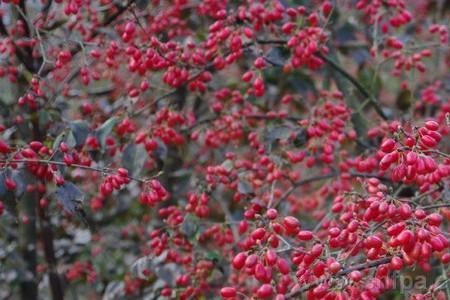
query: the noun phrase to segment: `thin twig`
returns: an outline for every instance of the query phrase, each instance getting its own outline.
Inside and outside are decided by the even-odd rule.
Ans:
[[[0,160],[0,163],[8,164],[15,163],[28,163],[47,164],[63,166],[83,169],[103,173],[109,175],[118,175],[118,173],[107,168],[100,168],[82,165],[78,164],[74,164],[68,165],[64,162],[39,159],[14,159],[12,160]],[[129,179],[141,183],[147,183],[150,179],[155,178],[163,174],[160,172],[155,175],[149,178],[145,179],[138,178],[131,176],[125,176]]]

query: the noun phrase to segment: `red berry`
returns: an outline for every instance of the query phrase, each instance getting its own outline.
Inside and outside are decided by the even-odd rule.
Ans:
[[[6,154],[10,152],[11,150],[9,146],[1,139],[0,140],[0,153]]]
[[[259,298],[263,298],[263,299],[271,297],[273,293],[273,287],[269,284],[263,284],[257,291],[257,295]]]
[[[436,146],[438,142],[433,138],[429,135],[425,135],[421,137],[422,144],[429,148],[432,148]]]
[[[236,296],[237,294],[236,288],[232,287],[225,287],[220,290],[221,297],[222,296],[224,298],[231,298]]]
[[[313,233],[310,231],[303,230],[305,231],[301,231],[297,234],[297,238],[301,240],[306,241],[311,240],[313,237]]]
[[[283,223],[286,230],[290,233],[297,233],[300,228],[300,223],[297,218],[290,216],[288,216],[283,219]]]
[[[362,273],[359,271],[352,271],[349,275],[350,279],[356,282],[360,281],[362,278]]]
[[[427,121],[425,124],[426,128],[433,131],[437,131],[439,128],[439,124],[437,122],[433,121]]]
[[[403,265],[403,260],[399,257],[397,256],[393,256],[391,260],[390,265],[393,270],[398,270],[402,269]]]
[[[338,262],[334,262],[329,265],[329,269],[332,274],[335,274],[341,270],[341,264]]]
[[[388,153],[389,153],[395,150],[396,148],[396,142],[392,139],[387,139],[382,143],[380,147],[383,152]]]
[[[266,231],[264,228],[259,228],[255,229],[251,234],[251,237],[255,240],[261,240],[265,237]]]
[[[240,269],[245,265],[245,262],[247,258],[247,256],[245,252],[240,252],[233,258],[232,263],[232,264],[234,268],[239,270]]]

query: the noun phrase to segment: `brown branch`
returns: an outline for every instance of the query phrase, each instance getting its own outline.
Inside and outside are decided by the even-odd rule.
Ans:
[[[288,120],[293,122],[297,122],[303,119],[299,117],[290,116],[282,117],[276,117],[270,116],[263,114],[249,114],[247,115],[242,115],[241,117],[246,119],[275,120]],[[218,116],[214,117],[210,117],[200,120],[186,129],[184,130],[188,131],[191,131],[199,126],[204,125],[202,124],[207,124],[216,120]]]
[[[20,280],[20,292],[22,300],[33,300],[38,299],[38,286],[36,270],[37,264],[37,253],[36,249],[37,239],[36,214],[37,204],[38,200],[35,193],[30,192],[26,192],[22,198],[18,202],[20,205],[20,209],[22,216],[27,218],[29,222],[20,222],[19,227],[19,246],[22,258],[25,263],[25,268],[20,270],[20,271],[24,273]]]
[[[445,208],[450,207],[450,203],[441,203],[443,204],[438,204],[432,205],[421,207],[423,210],[429,210],[437,208]]]
[[[384,120],[388,119],[381,107],[373,95],[356,79],[350,74],[342,67],[321,53],[316,51],[315,55],[321,59],[340,74],[354,85],[366,99],[368,99],[370,103],[376,111]],[[255,40],[259,44],[267,44],[284,45],[288,42],[284,40]],[[274,64],[274,63],[270,61],[266,58],[269,63]]]
[[[46,207],[42,207],[38,204],[38,211],[40,223],[41,230],[41,234],[45,258],[47,263],[50,288],[52,295],[52,300],[57,300],[64,299],[64,292],[62,282],[62,280],[57,271],[57,261],[55,256],[55,252],[53,242],[53,234],[51,226],[51,222],[49,217],[46,211],[47,209]]]
[[[378,114],[380,116],[385,120],[389,119],[388,118],[383,111],[381,107],[373,95],[371,95],[367,89],[360,84],[358,80],[357,80],[344,69],[336,63],[330,59],[319,52],[318,51],[315,55],[325,61],[328,65],[339,73],[343,76],[355,86],[365,98],[369,100],[370,104],[371,104]]]
[[[65,162],[48,160],[36,159],[17,159],[13,160],[0,160],[0,163],[8,164],[15,163],[27,163],[48,164],[69,167],[84,169],[110,175],[118,175],[118,173],[109,169],[105,168],[100,168],[76,164],[67,165]],[[140,183],[145,183],[150,179],[144,179],[138,178],[131,176],[127,176],[128,179],[139,182]],[[159,173],[154,176],[150,177],[154,178],[160,175],[160,173]]]

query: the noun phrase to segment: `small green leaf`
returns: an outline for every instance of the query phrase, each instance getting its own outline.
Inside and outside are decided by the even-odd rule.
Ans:
[[[233,163],[232,161],[227,159],[228,160],[226,160],[220,165],[228,171],[231,171],[233,168]]]
[[[5,186],[6,173],[5,171],[1,171],[0,174],[0,197],[4,196],[7,192],[6,185]]]
[[[106,140],[109,135],[112,131],[115,125],[117,124],[118,120],[116,117],[111,117],[111,118],[104,122],[100,127],[96,129],[95,134],[95,135],[101,146],[102,150],[104,150],[106,145]]]
[[[63,185],[58,187],[56,191],[56,197],[59,202],[63,205],[64,209],[73,214],[76,212],[80,205],[84,200],[85,195],[75,184],[66,181]]]
[[[411,107],[412,103],[412,92],[408,89],[403,89],[398,95],[396,100],[396,104],[397,108],[403,111],[405,111],[409,109]]]
[[[358,81],[372,94],[376,96],[378,96],[378,95],[382,88],[382,82],[380,76],[376,74],[374,70],[370,68],[366,67],[359,70],[358,75]]]
[[[135,3],[136,3],[136,7],[140,10],[145,10],[149,4],[149,0],[136,0]]]
[[[245,179],[241,178],[240,177],[238,184],[238,192],[241,194],[252,194],[254,192],[250,184]]]
[[[84,144],[87,138],[90,133],[90,130],[88,124],[84,121],[78,120],[70,123],[69,122],[69,127],[71,130],[73,134],[75,141],[75,145],[76,147],[80,146]]]
[[[181,225],[181,232],[189,239],[190,239],[194,238],[199,229],[199,227],[196,220],[192,217],[190,216],[186,216],[182,224]]]
[[[271,143],[277,140],[281,140],[289,138],[292,131],[291,129],[285,126],[279,126],[268,130],[268,132],[264,137],[266,142]]]
[[[213,251],[208,251],[205,256],[205,259],[208,260],[212,261],[216,261],[220,260],[221,256],[217,252]]]
[[[55,139],[53,143],[53,148],[52,146],[53,150],[54,150],[58,149],[60,145],[64,140],[65,142],[65,138],[67,134],[66,132],[63,132],[59,134]]]
[[[301,128],[296,134],[296,136],[294,140],[293,141],[294,146],[298,147],[296,148],[300,148],[302,147],[307,143],[308,139],[308,137],[305,129],[303,128]]]
[[[144,146],[140,144],[138,145],[131,143],[125,147],[122,156],[122,166],[128,170],[130,174],[134,176],[140,173],[147,158],[147,154]]]

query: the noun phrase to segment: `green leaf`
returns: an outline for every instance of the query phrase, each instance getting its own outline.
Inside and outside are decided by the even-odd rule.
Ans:
[[[45,128],[49,122],[51,122],[50,114],[45,110],[40,110],[38,113],[38,119],[39,125],[41,128]]]
[[[34,177],[33,177],[24,169],[19,169],[21,170],[16,170],[12,172],[11,177],[15,182],[16,184],[16,188],[14,191],[15,196],[18,198],[22,196],[25,193],[27,185],[28,185],[35,182]]]
[[[0,197],[4,196],[7,192],[6,185],[5,186],[6,173],[5,171],[1,171],[0,174]]]
[[[136,7],[141,10],[145,10],[149,4],[149,0],[136,0],[135,3],[136,3]]]
[[[59,134],[55,139],[53,143],[53,150],[55,150],[59,148],[60,144],[64,141],[67,134],[66,132],[63,132]]]
[[[195,220],[192,216],[188,215],[189,216],[186,216],[180,228],[182,233],[189,239],[191,239],[195,238],[196,235],[199,229],[199,228],[196,218]]]
[[[147,154],[144,146],[140,144],[138,145],[132,143],[127,145],[124,150],[122,154],[122,166],[128,170],[130,174],[134,176],[140,173],[147,158]]]
[[[90,130],[88,124],[84,121],[78,120],[69,123],[69,129],[70,127],[72,133],[75,140],[75,145],[76,147],[80,146],[84,144],[87,138],[90,133]]]
[[[76,140],[72,131],[66,132],[68,131],[64,131],[58,135],[55,139],[53,143],[53,150],[57,150],[62,142],[63,142],[70,148],[75,147],[76,143]]]
[[[226,160],[220,165],[228,171],[231,171],[233,169],[233,165],[234,166],[232,161],[227,159],[228,160]]]
[[[287,61],[289,57],[289,52],[283,47],[273,47],[273,48],[269,50],[265,57],[267,58],[269,62],[277,65],[278,66],[283,66]]]
[[[106,144],[106,140],[109,135],[112,131],[115,125],[117,124],[118,120],[116,117],[111,117],[103,123],[100,127],[95,130],[95,135],[100,144],[103,151],[104,151]]]
[[[358,81],[372,94],[376,96],[378,96],[382,88],[382,81],[379,75],[375,74],[374,70],[368,67],[365,67],[359,70],[357,77],[358,77]]]
[[[76,139],[72,131],[70,131],[67,135],[65,141],[66,145],[70,148],[74,148],[75,147],[77,143],[76,144]]]
[[[413,98],[412,96],[412,92],[408,89],[403,89],[397,96],[396,101],[396,105],[399,110],[406,111],[411,107]]]
[[[252,194],[254,192],[253,189],[249,183],[245,179],[241,178],[240,177],[238,184],[238,192],[241,194]]]
[[[289,127],[283,126],[278,126],[267,130],[269,131],[267,133],[264,137],[264,138],[266,142],[271,143],[277,140],[281,140],[289,138],[292,131]]]
[[[208,251],[205,256],[205,259],[208,260],[212,261],[216,261],[220,260],[221,257],[220,254],[215,251]]]
[[[157,141],[158,147],[155,149],[154,154],[156,156],[163,161],[167,159],[168,151],[168,149],[165,143],[164,143],[159,139],[155,140]]]
[[[77,211],[79,207],[84,200],[85,195],[75,184],[66,181],[63,185],[58,187],[56,191],[56,197],[59,202],[63,205],[64,209],[73,214]]]
[[[300,148],[304,146],[307,142],[308,140],[308,136],[306,132],[306,129],[302,128],[296,133],[295,139],[293,141],[294,146],[298,148]]]

